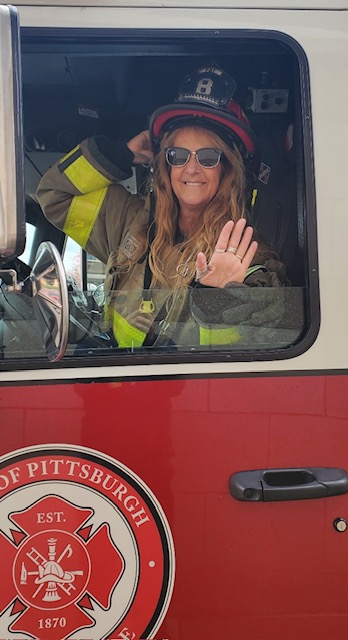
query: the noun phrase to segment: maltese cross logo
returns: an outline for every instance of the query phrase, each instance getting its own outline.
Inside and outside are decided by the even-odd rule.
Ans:
[[[0,607],[0,639],[13,640],[87,640],[103,638],[110,640],[126,639],[133,640],[156,638],[169,606],[174,584],[175,568],[174,546],[170,528],[160,504],[145,482],[121,462],[96,450],[60,443],[44,447],[40,445],[15,451],[0,457],[0,548],[1,570]]]
[[[0,595],[0,616],[12,602],[12,614],[20,613],[10,627],[10,631],[27,633],[36,638],[43,637],[41,629],[45,629],[45,636],[53,640],[64,640],[76,630],[93,626],[96,621],[85,610],[94,610],[90,598],[106,611],[110,606],[112,593],[123,572],[124,562],[111,537],[108,525],[104,523],[91,537],[89,526],[83,526],[93,513],[91,509],[80,508],[57,496],[47,496],[21,512],[10,513],[10,518],[23,532],[23,536],[17,532],[15,542],[10,542],[0,530],[0,556],[5,559],[4,573],[12,571],[12,580],[6,579],[10,589]]]

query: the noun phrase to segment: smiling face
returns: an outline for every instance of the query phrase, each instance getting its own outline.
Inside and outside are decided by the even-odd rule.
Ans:
[[[214,198],[218,190],[222,172],[221,161],[216,167],[210,168],[204,168],[197,161],[195,156],[192,154],[187,164],[182,167],[171,167],[170,172],[171,186],[178,200],[180,208],[180,214],[201,214],[210,201]],[[209,132],[201,129],[189,128],[180,129],[172,142],[172,146],[183,147],[192,151],[209,147],[216,148],[216,142]]]

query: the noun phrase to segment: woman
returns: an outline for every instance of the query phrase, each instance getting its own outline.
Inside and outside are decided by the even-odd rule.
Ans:
[[[150,121],[150,131],[143,131],[125,144],[112,142],[102,137],[86,140],[46,173],[39,186],[37,196],[48,219],[107,265],[106,281],[108,318],[119,347],[139,347],[143,345],[209,347],[243,342],[242,332],[234,325],[235,316],[245,323],[260,324],[260,308],[269,323],[270,305],[263,295],[251,302],[240,290],[249,286],[281,286],[286,283],[285,269],[275,254],[253,239],[253,227],[247,226],[245,201],[246,183],[244,163],[251,161],[256,150],[254,136],[240,107],[233,99],[235,87],[233,80],[219,68],[202,68],[186,78],[175,103],[156,110]],[[116,183],[131,175],[131,165],[153,163],[153,177],[150,194],[146,199],[130,193]],[[279,321],[270,313],[274,325]]]

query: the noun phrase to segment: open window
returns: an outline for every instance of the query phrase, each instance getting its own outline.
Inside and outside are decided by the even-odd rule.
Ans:
[[[73,365],[85,355],[84,363],[96,362],[96,358],[117,358],[119,362],[139,360],[179,361],[241,359],[272,359],[292,357],[304,351],[314,340],[319,326],[314,185],[311,143],[309,79],[305,55],[301,48],[287,36],[276,32],[208,31],[168,31],[68,30],[22,29],[22,56],[25,164],[25,193],[27,220],[35,229],[35,237],[42,241],[51,240],[65,257],[68,273],[68,289],[70,301],[70,331],[64,363]],[[103,266],[94,257],[68,244],[64,235],[49,224],[42,214],[35,195],[40,178],[47,169],[86,137],[98,134],[113,139],[127,140],[148,127],[149,116],[157,107],[172,102],[182,79],[188,73],[206,63],[219,65],[235,79],[237,87],[236,96],[259,139],[260,163],[251,188],[249,201],[250,221],[285,264],[291,285],[269,297],[262,291],[266,306],[283,305],[282,321],[273,327],[270,313],[270,326],[263,332],[256,326],[243,326],[243,341],[212,348],[210,344],[180,343],[180,339],[140,349],[119,349],[104,324]],[[9,308],[11,331],[2,347],[4,365],[13,359],[35,361],[43,356],[37,340],[24,340]],[[143,190],[148,176],[146,167],[138,167],[125,187],[134,193]],[[21,309],[21,317],[28,332],[27,309]],[[30,332],[37,334],[34,317],[30,314]]]

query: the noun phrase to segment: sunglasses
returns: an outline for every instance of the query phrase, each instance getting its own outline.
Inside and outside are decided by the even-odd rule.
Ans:
[[[166,149],[166,161],[170,166],[181,167],[188,163],[192,155],[194,155],[198,164],[205,168],[213,168],[217,166],[221,159],[223,152],[222,150],[215,148],[202,148],[195,151],[191,151],[185,148],[179,147],[170,147]]]

